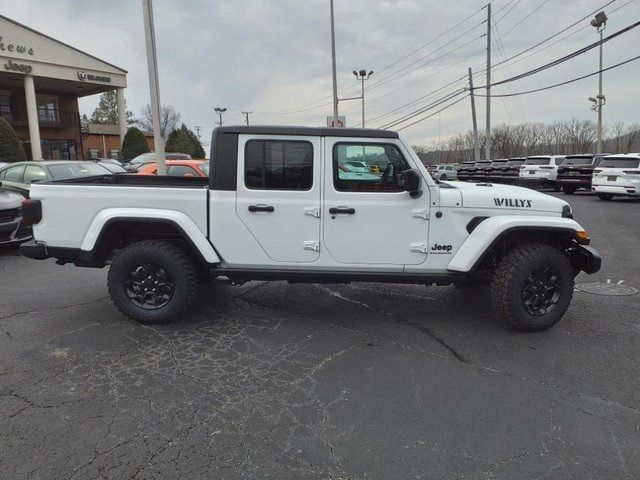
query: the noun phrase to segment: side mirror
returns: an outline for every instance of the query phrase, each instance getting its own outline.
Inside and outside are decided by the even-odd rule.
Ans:
[[[420,187],[421,177],[419,173],[416,169],[410,169],[399,173],[397,176],[397,181],[399,188],[405,191],[409,192],[410,196],[414,198],[419,198],[422,194]]]

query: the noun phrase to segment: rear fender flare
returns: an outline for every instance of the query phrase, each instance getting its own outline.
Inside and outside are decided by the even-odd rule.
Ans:
[[[172,210],[137,208],[113,208],[100,211],[94,218],[85,235],[80,249],[82,254],[87,254],[94,251],[104,230],[111,223],[117,221],[138,221],[142,222],[146,220],[172,224],[185,235],[186,239],[206,263],[212,264],[221,263],[220,258],[209,241],[193,220],[184,213]]]

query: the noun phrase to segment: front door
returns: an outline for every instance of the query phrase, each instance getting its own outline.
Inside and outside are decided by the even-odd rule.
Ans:
[[[236,195],[236,214],[262,248],[269,259],[275,262],[295,263],[316,261],[319,257],[320,241],[320,208],[321,194],[320,173],[321,145],[319,137],[278,137],[241,135],[239,139],[238,160],[238,185]]]
[[[412,159],[399,143],[390,143],[332,138],[325,138],[325,201],[323,207],[324,245],[335,261],[345,264],[415,265],[423,263],[426,258],[428,235],[429,190],[423,182],[422,196],[414,198],[397,186],[397,173],[413,167]]]

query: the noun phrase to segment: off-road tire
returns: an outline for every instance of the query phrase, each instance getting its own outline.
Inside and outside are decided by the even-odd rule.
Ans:
[[[572,186],[563,186],[562,189],[563,193],[569,195],[571,195],[575,193],[577,189],[576,187]]]
[[[550,328],[560,320],[568,308],[573,294],[574,284],[574,275],[572,267],[567,256],[558,249],[549,245],[537,244],[526,244],[514,248],[508,253],[497,267],[491,287],[491,296],[493,307],[500,319],[516,329],[525,332],[541,331]],[[528,278],[534,271],[542,267],[551,267],[558,272],[560,287],[560,296],[554,308],[544,315],[532,315],[525,308],[523,300],[523,289]]]
[[[613,199],[613,194],[607,193],[599,193],[598,196],[600,200],[609,201]]]
[[[198,285],[198,274],[195,265],[185,252],[177,246],[167,241],[153,240],[145,240],[133,244],[120,251],[113,260],[108,273],[108,289],[112,300],[116,307],[126,316],[133,320],[143,324],[158,324],[169,323],[178,319],[180,315],[187,309],[196,297]],[[142,308],[131,301],[126,293],[125,282],[129,277],[131,269],[142,262],[151,262],[160,266],[169,274],[172,279],[174,286],[171,298],[165,305],[157,309],[149,310]]]

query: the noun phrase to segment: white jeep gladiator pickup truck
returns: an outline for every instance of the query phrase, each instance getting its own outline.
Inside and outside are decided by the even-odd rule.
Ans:
[[[450,285],[490,284],[493,304],[498,316],[517,329],[528,331],[548,329],[564,315],[572,297],[575,275],[599,271],[601,261],[584,230],[572,217],[571,207],[564,201],[529,189],[484,183],[441,182],[433,179],[411,148],[394,131],[289,127],[236,126],[215,129],[212,140],[210,179],[113,175],[35,183],[23,207],[24,220],[33,224],[34,240],[20,247],[23,255],[36,259],[57,258],[57,263],[99,268],[109,265],[108,288],[115,305],[127,316],[142,323],[168,322],[178,317],[196,296],[199,281],[210,276],[236,285],[251,280],[282,280],[292,282],[377,282]],[[368,164],[371,173],[354,175],[347,162]]]

